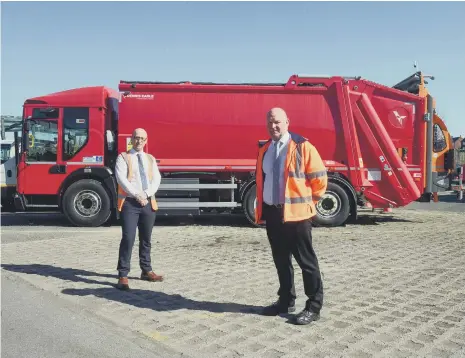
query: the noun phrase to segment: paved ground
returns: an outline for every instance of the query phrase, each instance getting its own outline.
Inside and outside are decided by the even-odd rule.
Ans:
[[[442,211],[394,210],[393,214],[363,214],[356,225],[329,229],[319,228],[314,230],[314,245],[320,261],[325,286],[325,304],[321,320],[312,326],[300,327],[287,323],[287,317],[261,317],[257,310],[276,299],[277,280],[264,230],[242,226],[239,220],[200,221],[195,225],[181,226],[159,222],[154,231],[152,256],[155,272],[165,274],[166,282],[151,284],[135,279],[139,274],[136,249],[133,256],[132,291],[125,293],[114,288],[120,228],[79,229],[61,226],[53,216],[34,216],[31,226],[24,226],[30,219],[19,216],[2,217],[2,269],[64,299],[77,304],[119,327],[140,333],[157,344],[188,357],[379,357],[457,357],[465,347],[465,218],[464,212]],[[299,310],[304,302],[300,270],[295,263]]]
[[[171,355],[164,355],[159,346],[156,347],[145,339],[136,334],[106,323],[90,312],[83,310],[81,306],[60,298],[52,293],[33,286],[15,274],[3,270],[2,279],[2,333],[1,358],[129,358],[164,358]]]

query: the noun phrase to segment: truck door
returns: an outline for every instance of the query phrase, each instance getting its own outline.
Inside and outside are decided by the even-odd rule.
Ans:
[[[450,163],[446,166],[446,157],[448,157],[448,161],[453,161],[454,156],[454,152],[452,149],[452,144],[450,135],[444,122],[437,114],[434,114],[433,121],[433,142],[432,151],[433,149],[432,158],[432,192],[439,192],[445,190],[449,190],[450,182],[451,178],[449,174],[449,167]]]
[[[433,172],[443,173],[447,172],[444,161],[445,155],[451,148],[451,143],[448,143],[449,134],[447,128],[442,120],[439,116],[435,114],[433,120],[433,155],[432,159],[433,163],[432,166]]]
[[[27,195],[32,195],[36,194],[45,195],[56,195],[62,182],[64,173],[62,166],[57,164],[61,162],[61,153],[62,141],[60,133],[62,109],[58,108],[34,108],[27,112],[25,123],[26,129],[24,134],[29,143],[28,149],[24,154],[24,164],[19,169],[20,183],[21,181],[20,193]]]

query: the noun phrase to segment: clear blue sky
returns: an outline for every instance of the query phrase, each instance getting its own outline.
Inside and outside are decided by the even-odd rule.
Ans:
[[[90,85],[107,85],[116,89],[119,80],[254,81],[286,81],[290,75],[297,73],[340,75],[356,75],[391,86],[413,73],[413,62],[417,60],[421,70],[436,76],[429,87],[437,102],[437,110],[446,121],[453,135],[465,134],[465,41],[465,3],[415,2],[383,2],[306,3],[186,2],[163,3],[135,2],[10,2],[2,4],[2,73],[1,114],[20,115],[23,99],[65,89]]]

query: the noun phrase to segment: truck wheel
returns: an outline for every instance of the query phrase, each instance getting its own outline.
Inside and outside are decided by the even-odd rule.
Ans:
[[[313,218],[313,222],[318,226],[327,226],[332,227],[339,226],[345,223],[350,214],[350,202],[349,197],[345,190],[341,186],[330,181],[324,195],[316,205],[317,215]]]
[[[84,227],[97,227],[103,225],[109,218],[111,214],[111,203],[109,195],[103,186],[99,181],[85,179],[76,182],[69,186],[64,195],[62,205],[64,213],[68,220],[74,225]]]
[[[253,226],[258,227],[262,227],[262,225],[257,225],[255,222],[255,218],[256,196],[256,186],[254,183],[247,191],[244,196],[243,203],[243,207],[244,213],[247,219]]]

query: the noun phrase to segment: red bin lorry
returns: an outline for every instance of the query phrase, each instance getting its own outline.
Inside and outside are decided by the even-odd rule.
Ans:
[[[386,208],[402,207],[416,200],[430,201],[433,192],[446,190],[448,178],[454,166],[452,144],[446,125],[436,113],[434,100],[428,92],[424,74],[418,72],[393,87],[382,85],[357,77],[292,75],[285,83],[218,83],[119,81],[119,92],[103,86],[79,88],[28,99],[24,102],[21,152],[18,159],[17,191],[14,199],[17,210],[26,210],[31,207],[54,207],[62,211],[70,222],[77,226],[100,226],[116,215],[117,187],[114,171],[117,154],[130,148],[130,138],[134,128],[143,127],[148,133],[147,150],[157,158],[162,180],[158,193],[159,215],[195,215],[211,212],[243,213],[253,225],[255,201],[255,169],[258,147],[267,140],[266,113],[271,107],[282,107],[290,117],[290,130],[307,137],[318,150],[327,168],[329,179],[328,191],[318,203],[315,225],[338,226],[357,216],[359,207]]]

